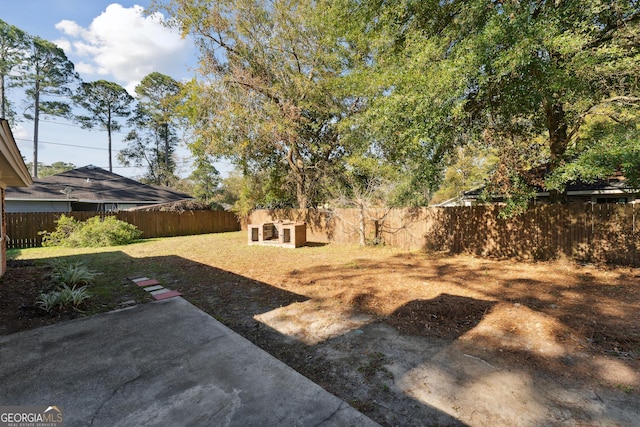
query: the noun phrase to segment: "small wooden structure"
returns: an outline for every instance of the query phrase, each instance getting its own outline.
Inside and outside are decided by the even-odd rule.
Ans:
[[[248,224],[248,245],[270,245],[291,248],[301,247],[306,245],[306,223],[282,222],[270,222],[272,223],[254,224]]]

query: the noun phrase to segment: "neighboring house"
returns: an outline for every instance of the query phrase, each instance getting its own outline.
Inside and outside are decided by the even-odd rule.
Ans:
[[[43,178],[34,178],[33,185],[27,188],[17,188],[9,189],[6,194],[6,206],[7,212],[38,212],[109,211],[125,210],[136,207],[192,199],[189,195],[169,189],[144,184],[116,174],[95,166],[90,165]]]
[[[627,187],[625,177],[619,173],[608,178],[591,183],[577,182],[567,184],[565,190],[567,203],[591,203],[595,204],[612,203],[623,204],[640,202],[640,189],[635,189]],[[480,187],[466,192],[458,200],[457,205],[464,205],[468,206],[477,202],[485,187]],[[550,200],[550,194],[538,186],[535,198],[534,204],[547,204]],[[491,201],[495,203],[499,203],[503,201],[499,196]]]
[[[1,256],[0,265],[0,276],[3,275],[6,269],[6,232],[5,209],[5,195],[7,188],[14,187],[28,187],[32,182],[29,172],[18,149],[7,121],[0,118],[0,225]]]

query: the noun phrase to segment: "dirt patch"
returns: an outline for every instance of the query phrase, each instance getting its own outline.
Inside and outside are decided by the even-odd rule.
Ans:
[[[270,353],[385,426],[463,425],[526,426],[625,426],[638,425],[640,413],[640,270],[576,264],[566,262],[522,263],[462,257],[444,257],[418,253],[378,252],[356,248],[348,258],[344,251],[334,259],[314,247],[294,251],[255,248],[257,268],[224,264],[230,256],[219,258],[189,255],[189,251],[161,260],[168,272],[158,279],[167,286],[182,292],[185,298]],[[39,269],[29,264],[12,266],[0,285],[0,311],[3,334],[60,320],[16,316],[22,303],[35,300],[29,289],[38,289]],[[136,260],[136,269],[145,268]]]
[[[10,260],[7,263],[8,270],[0,280],[0,334],[3,335],[60,322],[62,318],[49,315],[35,305],[38,296],[42,290],[49,272],[45,269],[36,267],[32,261]]]

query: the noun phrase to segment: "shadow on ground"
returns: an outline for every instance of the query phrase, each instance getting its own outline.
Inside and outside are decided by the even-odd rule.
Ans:
[[[376,333],[376,324],[365,325],[363,329],[344,334],[345,339],[355,345],[351,354],[358,357],[348,363],[323,350],[327,342],[314,346],[306,345],[256,320],[255,316],[288,306],[308,302],[309,297],[284,290],[265,283],[177,256],[133,258],[122,252],[106,252],[94,254],[65,257],[71,261],[80,260],[101,274],[90,290],[101,295],[100,303],[94,302],[87,311],[92,314],[128,305],[132,302],[151,302],[150,296],[142,289],[136,286],[127,278],[144,276],[156,279],[166,288],[181,291],[185,299],[310,379],[383,425],[419,425],[464,426],[467,425],[447,413],[416,400],[394,387],[387,365],[392,362],[385,355],[359,348],[363,338]],[[41,267],[47,260],[42,260],[38,262],[41,277],[47,273]],[[50,317],[44,323],[54,323],[65,319]],[[11,284],[4,283],[3,292],[10,292]],[[107,293],[112,299],[105,304]],[[9,308],[1,307],[7,312],[11,312]],[[29,323],[21,329],[30,328]],[[412,409],[407,411],[399,407]]]

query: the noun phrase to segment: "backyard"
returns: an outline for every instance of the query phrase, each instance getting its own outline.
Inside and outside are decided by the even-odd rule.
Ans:
[[[236,232],[149,240],[127,246],[98,249],[39,248],[9,252],[9,271],[0,281],[0,334],[7,334],[79,316],[150,301],[148,295],[130,282],[129,277],[146,276],[159,280],[165,287],[182,292],[184,298],[381,424],[390,426],[401,425],[580,425],[635,425],[640,417],[640,269],[577,264],[567,260],[539,263],[530,263],[419,252],[388,248],[316,243],[299,249],[247,246],[245,232]],[[68,312],[52,317],[33,305],[48,273],[47,260],[59,257],[82,260],[92,269],[101,273],[89,287],[94,295],[83,313]]]

